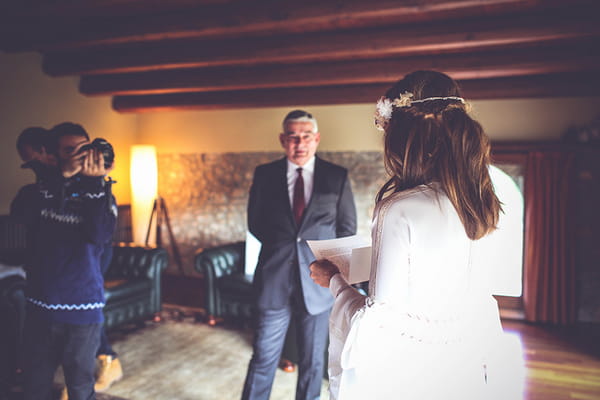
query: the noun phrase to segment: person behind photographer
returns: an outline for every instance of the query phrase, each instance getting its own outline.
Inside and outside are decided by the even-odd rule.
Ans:
[[[32,167],[32,162],[36,161],[46,166],[56,167],[57,163],[56,155],[50,153],[49,150],[51,139],[49,131],[41,127],[29,127],[22,131],[17,140],[16,146],[20,157],[23,162],[22,168],[33,168],[35,173],[36,169]]]
[[[60,363],[63,367],[69,399],[95,399],[94,385],[95,357],[99,344],[103,318],[102,309],[104,302],[103,280],[100,265],[100,257],[114,230],[116,219],[110,186],[103,178],[112,168],[105,165],[103,153],[95,149],[79,151],[89,141],[87,133],[79,124],[63,123],[52,128],[56,146],[53,150],[58,156],[58,168],[49,168],[39,177],[38,190],[16,198],[11,205],[11,214],[25,222],[31,233],[31,244],[26,293],[28,304],[25,328],[25,366],[24,400],[49,399],[55,370]]]
[[[55,155],[49,152],[49,148],[52,147],[52,136],[47,129],[40,127],[28,127],[19,134],[16,144],[17,151],[23,163],[20,168],[27,169],[31,169],[35,175],[35,183],[28,184],[21,187],[11,204],[11,214],[20,215],[20,220],[27,224],[32,222],[33,216],[25,213],[20,207],[24,207],[28,199],[39,193],[39,185],[42,180],[50,174],[56,173],[57,169],[57,159]],[[27,232],[27,247],[30,248],[32,239],[30,234],[36,229],[32,226]],[[24,266],[27,270],[29,260],[25,260]]]
[[[7,399],[22,386],[22,336],[24,322],[26,301],[24,293],[27,250],[15,250],[10,243],[3,240],[3,245],[9,245],[1,255],[0,260],[0,317],[3,323],[0,327],[0,386],[0,399]],[[45,143],[49,135],[46,129],[39,127],[28,127],[19,134],[16,145],[18,153],[23,163],[22,168],[32,168],[34,163],[41,165],[52,163],[56,165],[56,159],[47,153]],[[26,197],[31,193],[38,190],[36,182],[24,186],[19,190],[19,194]],[[10,224],[7,228],[11,233],[14,228]]]

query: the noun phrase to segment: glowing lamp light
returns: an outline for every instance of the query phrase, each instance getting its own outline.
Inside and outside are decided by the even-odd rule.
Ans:
[[[158,191],[158,179],[156,150],[155,146],[149,145],[135,145],[131,147],[131,163],[130,167],[131,195],[132,233],[134,243],[144,245],[148,230],[154,202],[156,200]],[[155,230],[151,228],[149,244],[155,244]]]

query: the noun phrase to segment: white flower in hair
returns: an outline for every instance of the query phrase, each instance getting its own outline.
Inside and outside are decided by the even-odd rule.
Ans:
[[[379,115],[383,118],[387,119],[391,118],[392,113],[393,109],[393,105],[391,100],[385,97],[381,97],[379,101],[377,103],[377,111]]]
[[[378,130],[384,131],[387,125],[392,116],[393,108],[403,107],[407,107],[411,105],[411,98],[413,97],[413,93],[406,92],[402,94],[401,93],[399,98],[392,100],[383,96],[379,99],[376,105],[375,120],[375,124]]]
[[[392,101],[384,96],[382,96],[378,101],[376,105],[376,110],[374,118],[375,118],[375,124],[377,128],[382,131],[384,130],[387,123],[391,118],[393,110],[393,106]]]

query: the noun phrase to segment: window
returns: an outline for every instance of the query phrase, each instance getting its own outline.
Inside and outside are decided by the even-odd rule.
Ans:
[[[481,270],[485,277],[483,282],[488,285],[492,293],[497,299],[504,316],[510,316],[519,318],[522,314],[523,264],[524,230],[524,163],[496,162],[490,169],[490,174],[496,193],[502,204],[503,211],[500,216],[497,230],[476,242],[473,251],[473,266]]]

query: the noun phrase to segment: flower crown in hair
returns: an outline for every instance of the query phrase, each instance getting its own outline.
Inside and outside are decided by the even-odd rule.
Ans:
[[[435,100],[454,100],[466,104],[463,98],[454,96],[442,97],[430,97],[419,100],[412,100],[413,94],[409,92],[404,92],[397,98],[392,100],[383,96],[378,101],[376,105],[375,120],[375,124],[378,130],[384,131],[391,118],[394,107],[396,108],[409,107],[416,103],[422,103]]]

